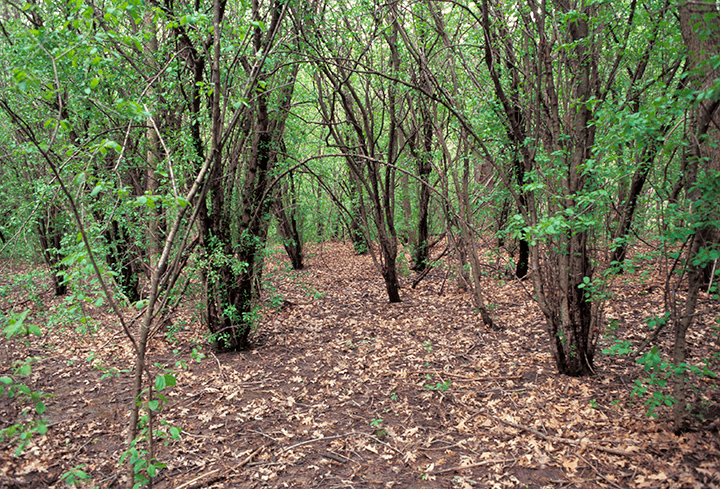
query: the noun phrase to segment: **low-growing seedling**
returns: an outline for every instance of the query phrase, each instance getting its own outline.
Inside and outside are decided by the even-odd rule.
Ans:
[[[200,362],[207,356],[199,351],[202,349],[202,346],[192,347],[191,357],[197,362]]]
[[[90,479],[90,475],[82,469],[86,467],[85,463],[72,468],[63,474],[61,475],[61,479],[64,479],[67,486],[75,486],[79,481],[86,480]]]
[[[434,386],[427,384],[425,386],[426,389],[430,390],[434,390],[438,391],[443,392],[447,391],[450,387],[451,385],[451,381],[446,381],[442,382],[439,382]]]

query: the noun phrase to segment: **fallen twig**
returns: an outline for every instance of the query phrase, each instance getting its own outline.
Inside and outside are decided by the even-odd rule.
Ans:
[[[518,380],[523,378],[523,376],[514,376],[492,377],[467,377],[460,374],[449,373],[449,372],[423,370],[421,371],[415,371],[410,373],[419,374],[434,374],[453,377],[459,380],[474,381],[488,381],[511,380]]]
[[[492,460],[487,460],[463,466],[457,466],[433,472],[433,474],[440,474],[455,471],[459,471],[465,469],[487,465],[493,464],[500,463],[514,462],[514,459],[494,459]]]
[[[567,444],[576,446],[581,445],[581,441],[579,440],[557,437],[543,434],[539,431],[526,426],[496,417],[495,417],[498,421],[515,428],[526,431],[548,441]],[[635,455],[634,453],[622,450],[606,447],[592,443],[587,443],[586,446],[593,449],[617,455],[626,456],[631,456]]]
[[[226,380],[224,372],[223,373],[222,368],[219,360],[215,354],[211,351],[210,352],[211,354],[216,361],[218,366],[218,370],[223,380]]]
[[[344,458],[327,452],[322,452],[320,455],[323,457],[327,458],[340,463],[344,463],[348,462],[349,459]]]
[[[267,444],[258,448],[249,455],[241,462],[233,469],[238,469],[243,467],[249,463],[256,455],[264,449],[269,447],[273,444]]]
[[[619,489],[621,489],[621,487],[608,478],[602,474],[587,460],[579,454],[576,454],[579,458],[585,462],[596,474],[613,486]]]
[[[287,451],[300,446],[316,442],[321,441],[340,438],[344,437],[351,436],[361,435],[361,433],[352,432],[345,434],[330,436],[324,436],[317,438],[312,439],[303,441],[282,449],[276,454],[276,457]]]
[[[190,486],[196,482],[213,474],[219,471],[221,469],[215,469],[213,470],[205,473],[198,476],[191,480],[176,487],[175,489],[183,489]]]

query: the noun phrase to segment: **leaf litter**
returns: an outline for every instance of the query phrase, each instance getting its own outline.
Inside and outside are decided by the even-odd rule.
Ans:
[[[306,270],[291,271],[279,250],[273,254],[265,273],[270,284],[252,350],[215,355],[204,341],[204,331],[197,314],[197,297],[186,297],[185,305],[152,340],[149,357],[157,372],[173,369],[178,385],[166,391],[170,402],[157,413],[161,420],[184,431],[180,440],[157,440],[157,459],[167,464],[153,484],[156,488],[254,487],[489,487],[588,487],[687,488],[720,486],[719,396],[716,382],[703,380],[692,401],[705,407],[691,432],[674,435],[669,408],[658,408],[658,418],[647,417],[643,398],[630,396],[634,380],[643,378],[643,369],[629,358],[602,355],[611,339],[601,339],[593,378],[572,378],[556,375],[543,319],[523,284],[503,276],[486,277],[483,292],[502,331],[485,330],[467,292],[453,289],[444,270],[434,268],[414,289],[410,272],[401,279],[401,304],[388,304],[383,284],[369,257],[355,255],[347,243],[326,243],[310,248]],[[126,476],[117,463],[124,449],[131,381],[132,352],[111,315],[90,305],[85,311],[94,326],[80,335],[72,323],[45,329],[44,337],[23,342],[3,340],[0,375],[11,374],[13,362],[34,356],[32,387],[54,396],[47,399],[48,434],[34,437],[24,454],[15,457],[13,444],[5,440],[0,450],[0,487],[66,487],[60,475],[79,465],[93,478],[79,483],[81,487],[121,487]],[[644,319],[662,310],[662,284],[658,273],[650,278],[630,275],[617,280],[606,313],[619,337],[639,344],[648,332]],[[692,359],[708,358],[719,347],[711,326],[720,313],[717,302],[704,297],[689,338]],[[31,313],[39,319],[66,306],[47,288]],[[0,398],[2,428],[18,414],[7,398]],[[671,330],[658,335],[658,345],[667,357],[673,344]],[[26,299],[10,293],[0,304],[4,312]]]

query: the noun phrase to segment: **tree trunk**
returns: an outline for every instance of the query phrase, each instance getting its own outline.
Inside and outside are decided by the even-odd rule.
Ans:
[[[283,182],[276,187],[276,198],[273,204],[273,212],[277,220],[278,232],[282,240],[283,246],[291,261],[292,266],[294,270],[299,270],[303,269],[303,255],[302,244],[295,219],[296,201],[295,197],[293,176],[291,172],[286,176],[290,183],[288,192],[287,183]]]
[[[254,284],[258,282],[271,202],[269,195],[269,174],[277,159],[293,94],[297,65],[293,65],[281,88],[272,92],[266,88],[267,75],[262,71],[255,73],[249,70],[254,97],[252,104],[246,112],[242,134],[232,139],[238,145],[224,148],[221,142],[223,134],[222,123],[213,124],[212,143],[214,163],[212,171],[208,177],[209,192],[200,204],[200,231],[204,264],[203,281],[206,294],[205,319],[219,351],[236,351],[247,347],[249,334],[256,322],[253,312]],[[270,48],[285,11],[280,1],[274,1],[270,8],[270,27],[266,30],[261,29],[259,1],[253,0],[251,5],[253,22],[253,51],[256,57]],[[220,106],[220,76],[217,67],[219,51],[213,60],[213,117],[219,120]],[[268,107],[270,94],[276,97],[277,106],[271,118]]]
[[[403,196],[402,199],[403,221],[404,225],[403,227],[404,231],[401,237],[403,244],[410,245],[416,243],[417,237],[415,230],[412,229],[412,205],[410,197],[411,193],[410,179],[408,173],[403,173],[400,179]]]
[[[126,228],[116,220],[113,220],[105,231],[104,236],[107,243],[106,261],[110,269],[115,272],[115,281],[118,285],[120,289],[127,297],[131,304],[140,300],[139,285],[139,279],[136,267],[136,262],[139,257],[133,251],[129,243],[129,237]]]
[[[628,195],[623,204],[619,224],[612,236],[614,248],[613,248],[610,260],[611,265],[617,272],[622,273],[627,249],[627,239],[636,209],[637,201],[652,166],[652,161],[656,152],[646,149],[640,164],[634,173],[631,182]]]
[[[67,268],[62,263],[63,256],[61,252],[63,231],[61,221],[61,209],[54,203],[50,203],[45,214],[38,222],[38,234],[43,258],[50,271],[52,281],[55,295],[62,296],[67,293],[67,286],[65,282],[64,272]]]
[[[422,148],[420,152],[417,156],[417,166],[420,183],[419,196],[419,211],[417,233],[417,241],[413,256],[413,264],[412,269],[419,272],[423,271],[427,265],[429,250],[429,245],[428,241],[429,237],[428,214],[431,190],[429,178],[432,170],[432,152],[433,126],[430,113],[424,106],[421,110],[422,114]]]
[[[548,152],[560,151],[568,156],[562,159],[564,168],[558,168],[566,175],[561,181],[563,196],[557,209],[549,208],[556,215],[561,215],[566,221],[567,231],[561,231],[548,244],[550,258],[540,263],[540,244],[530,247],[533,283],[538,303],[545,316],[551,343],[551,350],[559,373],[571,376],[584,376],[594,374],[593,363],[596,342],[599,311],[594,309],[587,287],[592,281],[593,270],[590,263],[587,244],[589,229],[576,217],[592,210],[592,203],[583,203],[582,196],[588,177],[584,170],[585,163],[591,159],[595,136],[595,128],[591,123],[593,115],[588,102],[597,92],[597,46],[592,43],[589,31],[589,24],[595,7],[591,5],[567,22],[567,30],[573,49],[568,52],[567,67],[573,75],[571,82],[573,110],[561,120],[558,92],[554,85],[552,58],[547,41],[544,37],[544,15],[538,16],[538,30],[541,36],[541,63],[547,71],[544,75],[549,103],[549,121],[545,138]],[[538,224],[537,204],[533,193],[527,193],[525,204],[533,226]],[[563,138],[561,130],[563,124],[570,133],[570,138]]]
[[[720,129],[720,98],[716,91],[712,98],[704,97],[695,101],[687,131],[688,147],[686,151],[686,164],[684,179],[693,208],[692,220],[696,231],[687,256],[689,289],[685,304],[683,317],[676,321],[673,357],[675,375],[673,389],[675,431],[679,432],[685,429],[687,406],[685,395],[686,387],[686,371],[684,367],[686,355],[686,333],[694,316],[700,287],[705,273],[704,269],[712,267],[713,263],[699,259],[701,251],[717,245],[717,230],[714,224],[719,218],[717,208],[717,197],[709,187],[699,185],[699,170],[704,169],[705,178],[714,179],[720,170]],[[684,1],[679,7],[681,34],[688,49],[688,86],[697,92],[710,89],[718,77],[720,70],[707,63],[717,55],[720,44],[720,21],[714,0]]]
[[[367,253],[369,244],[363,231],[360,221],[362,215],[361,202],[362,199],[360,194],[361,190],[358,184],[358,178],[352,169],[349,169],[349,177],[348,184],[350,203],[350,210],[351,214],[349,217],[348,229],[353,247],[355,251],[358,255],[363,255]]]

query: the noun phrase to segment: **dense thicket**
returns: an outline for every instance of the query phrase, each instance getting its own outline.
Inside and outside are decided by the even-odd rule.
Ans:
[[[544,315],[549,344],[560,374],[592,375],[597,340],[604,327],[607,279],[633,265],[632,242],[647,242],[668,262],[664,324],[675,329],[675,350],[672,360],[677,429],[683,428],[685,379],[691,369],[685,362],[685,339],[700,291],[715,292],[718,276],[720,200],[720,76],[720,15],[715,1],[496,1],[447,3],[431,0],[391,3],[275,0],[229,1],[59,1],[6,3],[0,13],[0,119],[1,125],[0,236],[3,258],[43,258],[60,295],[83,288],[90,273],[119,317],[128,305],[145,309],[140,335],[128,337],[137,350],[136,399],[142,394],[148,333],[159,315],[168,315],[179,294],[193,281],[202,283],[203,315],[211,341],[222,350],[246,348],[262,291],[263,254],[269,242],[282,242],[296,270],[303,267],[302,244],[309,240],[350,238],[358,253],[370,252],[391,302],[402,301],[399,267],[423,272],[438,265],[428,251],[439,239],[456,264],[452,272],[459,285],[469,289],[484,324],[498,328],[482,296],[483,273],[478,254],[480,240],[496,239],[498,272],[531,282],[533,296]],[[136,436],[137,404],[129,441]]]

